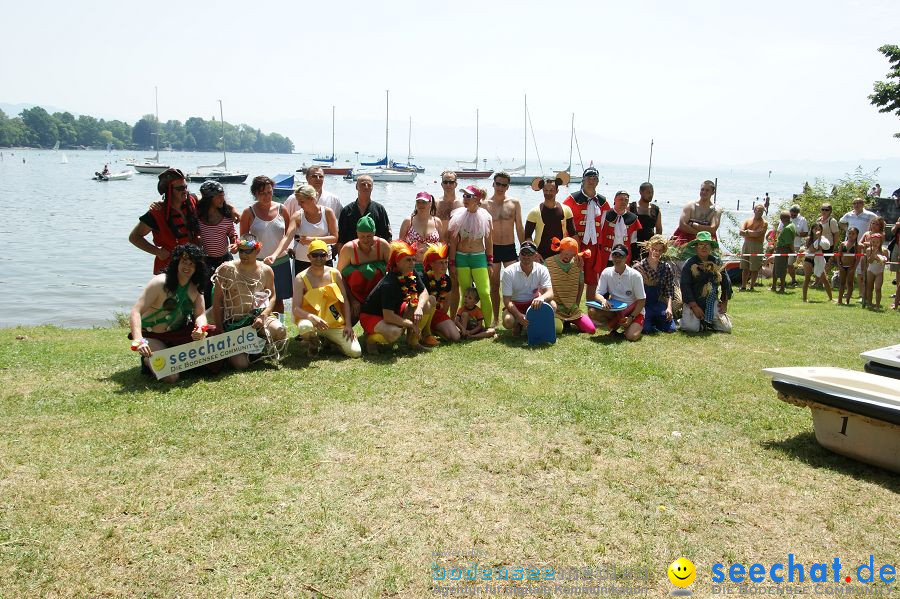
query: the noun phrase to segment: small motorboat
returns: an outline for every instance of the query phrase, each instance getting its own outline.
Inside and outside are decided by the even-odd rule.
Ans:
[[[865,361],[864,368],[866,372],[895,379],[900,379],[900,344],[892,346],[886,347],[861,353],[860,356]]]
[[[408,171],[400,171],[392,169],[382,168],[373,168],[369,169],[355,169],[344,178],[356,181],[361,176],[365,175],[371,177],[374,182],[412,182],[415,180],[417,173]]]
[[[104,174],[100,172],[95,172],[95,176],[91,179],[98,181],[117,181],[130,180],[136,172],[132,170],[127,170],[113,173]]]
[[[275,183],[273,190],[274,197],[283,198],[288,197],[294,193],[294,174],[277,174],[272,178]]]
[[[823,447],[845,456],[900,473],[900,387],[894,379],[869,373],[831,367],[787,367],[763,369],[772,377],[772,385],[778,392],[778,399],[802,407],[809,407],[812,413],[816,439]]]
[[[223,170],[214,168],[207,171],[198,171],[190,174],[186,177],[189,182],[203,182],[209,180],[213,180],[222,183],[244,183],[248,177],[248,173],[241,173],[233,171]],[[206,167],[197,167],[200,168],[208,168]]]

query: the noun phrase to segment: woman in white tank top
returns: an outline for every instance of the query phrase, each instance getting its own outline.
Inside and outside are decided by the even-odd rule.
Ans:
[[[251,234],[255,236],[262,246],[257,258],[272,266],[274,273],[276,296],[274,312],[283,313],[284,309],[283,300],[292,298],[293,280],[290,261],[283,248],[278,251],[282,244],[286,245],[285,234],[285,224],[288,220],[287,212],[282,205],[273,201],[273,183],[271,179],[262,175],[254,178],[250,189],[256,201],[242,213],[240,221],[240,235]]]
[[[293,239],[295,275],[309,267],[308,252],[309,244],[313,241],[318,239],[330,245],[337,242],[337,220],[331,208],[319,205],[316,200],[316,191],[311,185],[301,185],[294,194],[299,202],[300,209],[291,216],[286,233],[282,241],[275,250],[279,252],[284,250]]]

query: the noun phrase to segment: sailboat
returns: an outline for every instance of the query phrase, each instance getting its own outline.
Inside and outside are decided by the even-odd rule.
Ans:
[[[319,163],[324,163],[321,165],[316,165],[321,167],[325,175],[347,175],[351,172],[351,167],[338,167],[334,166],[335,160],[335,105],[332,108],[332,151],[330,157],[314,157],[312,161]]]
[[[413,157],[411,153],[411,138],[412,120],[410,115],[409,122],[409,131],[408,148],[407,163],[393,163],[391,167],[397,170],[421,173],[425,172],[424,167],[421,167],[412,163]]]
[[[529,120],[530,121],[527,105],[527,94],[525,94],[525,105],[524,148],[524,162],[522,166],[507,171],[511,174],[510,181],[510,185],[530,185],[534,178],[540,176],[540,173],[536,174],[527,174],[527,156]],[[540,160],[538,155],[539,165]]]
[[[223,161],[216,165],[198,166],[196,172],[187,176],[188,181],[193,182],[201,182],[209,180],[213,180],[223,183],[244,183],[249,174],[227,170],[227,160],[225,130],[225,125],[222,105],[222,101],[218,100],[220,107],[220,117],[222,124]],[[199,169],[211,169],[204,173]]]
[[[138,173],[158,175],[170,168],[170,165],[160,163],[159,158],[159,127],[158,104],[158,88],[155,87],[156,128],[154,145],[155,153],[154,157],[146,157],[144,162],[136,162],[128,163],[127,166],[133,167]]]
[[[476,179],[487,178],[494,174],[492,170],[478,170],[479,155],[479,112],[476,108],[476,149],[474,161],[457,161],[457,168],[454,172],[458,179]],[[472,165],[471,167],[463,165]]]
[[[413,182],[417,173],[397,170],[388,167],[392,164],[389,158],[388,144],[389,138],[389,90],[386,90],[386,118],[385,141],[385,156],[383,160],[378,162],[379,166],[371,169],[362,169],[353,171],[347,176],[354,180],[360,176],[365,175],[370,176],[374,181],[391,182]]]
[[[577,145],[577,138],[575,134],[574,123],[574,113],[572,113],[570,143],[570,150],[568,166],[565,171],[570,174],[570,184],[575,183],[581,183],[583,178],[582,175],[572,175],[572,160],[573,142]],[[579,163],[581,163],[582,173],[584,169],[584,165],[581,162],[580,148],[578,148],[579,158]]]

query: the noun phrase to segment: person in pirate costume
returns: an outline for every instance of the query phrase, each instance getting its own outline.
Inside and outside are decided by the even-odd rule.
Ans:
[[[674,265],[666,257],[669,247],[668,240],[662,234],[655,234],[647,241],[640,243],[644,257],[634,268],[642,276],[646,295],[645,312],[645,318],[643,328],[644,333],[660,332],[671,333],[676,332],[676,326],[673,310],[673,299],[675,295],[675,282],[676,274]]]
[[[606,211],[603,215],[599,236],[600,254],[595,264],[595,268],[598,269],[598,275],[608,266],[612,266],[610,255],[613,247],[619,244],[624,244],[629,251],[625,261],[630,266],[639,255],[637,248],[637,233],[643,228],[636,214],[628,210],[629,202],[629,194],[624,191],[618,191],[615,195],[612,210]]]
[[[142,359],[142,372],[151,373],[149,361],[154,351],[204,338],[208,328],[203,295],[203,290],[208,279],[202,250],[192,243],[175,247],[164,273],[154,276],[145,287],[130,313],[130,332],[129,337],[132,341],[131,349],[139,353]],[[171,383],[177,381],[178,373],[162,378],[163,382]]]
[[[436,302],[430,296],[423,282],[414,272],[416,249],[402,241],[395,241],[390,244],[391,252],[388,262],[388,271],[371,292],[361,308],[360,322],[366,334],[366,346],[368,353],[378,354],[378,345],[392,345],[405,331],[407,344],[414,349],[430,351],[431,348],[420,343],[421,334],[434,310]]]
[[[687,332],[698,332],[704,329],[731,333],[732,323],[727,313],[727,304],[732,295],[731,283],[727,274],[723,273],[722,265],[718,255],[718,244],[709,231],[699,231],[694,239],[685,245],[683,256],[688,257],[681,270],[680,285],[684,306],[681,322],[681,330]]]
[[[138,222],[129,235],[129,242],[143,251],[154,256],[153,274],[160,274],[166,270],[173,251],[177,246],[188,243],[200,245],[200,227],[197,214],[197,198],[189,193],[184,173],[177,168],[169,168],[158,176],[157,190],[161,196],[160,201],[154,202],[146,213],[140,217]],[[152,244],[146,240],[146,236],[152,232]]]
[[[590,249],[578,253],[579,245],[576,239],[569,237],[565,237],[561,240],[554,237],[551,247],[557,254],[545,260],[545,264],[550,274],[553,292],[553,299],[557,305],[555,324],[557,333],[561,333],[563,329],[574,324],[581,333],[594,334],[596,327],[587,315],[582,312],[580,307],[584,289],[584,272],[581,264],[590,260]],[[583,260],[575,260],[575,256],[580,256]]]
[[[423,262],[424,272],[423,281],[430,295],[435,301],[435,310],[428,325],[425,329],[422,340],[424,345],[437,345],[434,332],[446,341],[459,341],[460,334],[452,319],[448,314],[449,296],[452,290],[452,282],[449,272],[449,246],[442,243],[429,245],[424,255]]]
[[[600,255],[599,233],[601,228],[603,214],[611,208],[605,197],[597,192],[597,187],[599,183],[599,172],[595,167],[591,166],[584,170],[581,189],[565,199],[562,203],[569,207],[573,215],[573,222],[576,232],[575,238],[579,241],[579,251],[585,254],[583,269],[587,294],[585,299],[590,300],[596,299],[596,290],[599,274],[603,269],[597,267],[596,263]],[[590,252],[589,257],[586,251]]]
[[[236,245],[240,259],[226,262],[218,267],[212,279],[216,287],[211,312],[212,319],[218,331],[229,331],[251,325],[263,335],[276,350],[286,339],[286,330],[284,325],[273,311],[277,299],[273,271],[269,265],[257,260],[262,247],[260,242],[252,234],[243,234]],[[235,369],[246,369],[250,363],[250,355],[238,354],[227,359]]]
[[[307,255],[311,263],[309,267],[296,275],[293,288],[292,311],[301,336],[306,341],[310,356],[317,354],[319,347],[319,337],[323,337],[335,345],[348,357],[356,358],[361,356],[361,347],[350,323],[350,309],[346,299],[347,295],[342,276],[338,270],[326,265],[329,255],[329,248],[325,241],[317,239],[309,242]]]
[[[572,210],[566,205],[555,200],[560,186],[568,185],[570,178],[568,172],[562,171],[553,176],[537,177],[532,181],[531,188],[535,191],[543,191],[543,202],[531,210],[526,217],[524,234],[525,238],[533,240],[541,257],[545,259],[555,254],[551,247],[552,239],[568,236],[574,236],[576,232]]]
[[[339,253],[337,267],[343,277],[348,292],[347,297],[351,315],[351,324],[358,322],[361,307],[370,293],[386,273],[387,263],[391,250],[387,241],[375,235],[376,227],[375,221],[369,214],[358,219],[356,226],[357,238],[343,245]]]

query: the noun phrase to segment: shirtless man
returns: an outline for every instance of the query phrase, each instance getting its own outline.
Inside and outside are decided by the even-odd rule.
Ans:
[[[391,253],[390,243],[375,235],[375,221],[368,214],[359,219],[356,225],[356,239],[344,245],[338,255],[337,269],[343,277],[348,292],[347,298],[350,309],[351,324],[355,324],[359,319],[360,310],[368,295],[386,273],[388,260]]]
[[[140,352],[147,372],[150,368],[149,361],[154,351],[200,339],[205,336],[206,317],[204,311],[203,289],[206,284],[206,269],[202,251],[197,245],[188,244],[175,247],[166,270],[152,278],[131,310],[130,319],[132,350]],[[178,373],[162,378],[161,382],[172,383],[178,380]]]
[[[443,222],[444,236],[443,242],[449,245],[449,222],[452,211],[463,206],[462,199],[456,195],[457,183],[457,176],[452,170],[446,170],[441,175],[441,187],[444,194],[436,204],[436,216]],[[455,276],[451,276],[451,290],[449,295],[450,303],[450,310],[449,314],[455,315],[458,309],[460,297],[457,280]]]
[[[678,228],[673,235],[673,239],[677,245],[682,245],[695,239],[698,232],[705,231],[710,233],[714,241],[717,237],[717,232],[720,222],[721,213],[718,207],[712,203],[712,197],[715,192],[715,184],[709,180],[702,182],[699,200],[687,203],[684,207],[680,219]]]
[[[493,309],[493,319],[489,328],[497,329],[501,304],[500,287],[500,280],[501,268],[508,266],[518,260],[516,249],[516,238],[520,245],[525,238],[520,203],[517,199],[505,196],[511,180],[509,173],[500,171],[493,175],[493,185],[494,193],[483,206],[491,215],[493,223],[493,264],[489,265],[490,285],[490,290]]]
[[[262,245],[253,234],[243,234],[237,244],[239,259],[226,262],[218,267],[213,278],[216,285],[211,312],[212,319],[218,331],[229,331],[248,326],[252,326],[266,336],[269,342],[285,340],[287,334],[284,324],[272,314],[277,299],[275,290],[274,273],[271,267],[263,262],[257,260]],[[236,369],[246,369],[250,363],[249,354],[243,353],[228,358],[230,364]]]
[[[762,254],[764,250],[765,235],[768,225],[763,217],[765,208],[763,204],[755,204],[753,208],[754,216],[744,221],[739,230],[739,235],[744,239],[742,247],[742,254]],[[755,286],[762,264],[763,259],[762,255],[750,256],[741,256],[741,284],[740,291],[752,291]]]

